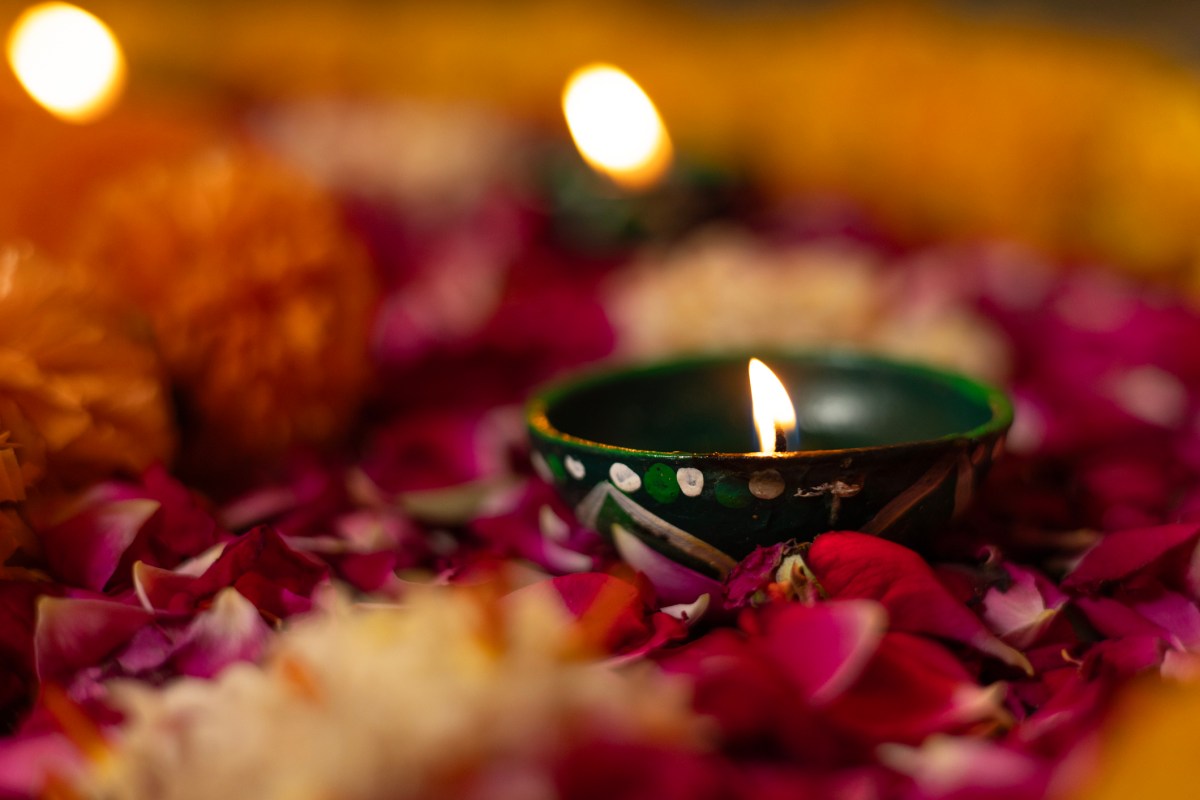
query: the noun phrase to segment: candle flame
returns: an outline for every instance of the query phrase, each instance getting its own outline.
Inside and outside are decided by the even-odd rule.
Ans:
[[[796,413],[792,402],[783,384],[773,371],[759,359],[751,358],[749,362],[749,372],[754,422],[760,442],[760,452],[770,454],[777,452],[777,440],[781,432],[784,436],[796,428]]]
[[[60,118],[74,123],[85,123],[99,118],[114,105],[124,85],[125,61],[116,37],[104,23],[89,12],[64,2],[48,2],[29,7],[14,23],[7,41],[8,60],[19,81],[36,102]]]
[[[607,175],[624,188],[634,190],[646,189],[659,181],[669,168],[672,157],[671,142],[661,117],[648,96],[629,75],[614,66],[603,64],[594,64],[579,69],[569,77],[563,95],[563,108],[569,130],[582,156],[594,169]]]

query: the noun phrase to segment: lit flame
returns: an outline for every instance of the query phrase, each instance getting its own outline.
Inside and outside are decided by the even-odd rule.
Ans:
[[[796,413],[792,402],[782,383],[772,370],[756,357],[749,360],[749,374],[754,422],[760,442],[760,452],[770,454],[787,449],[785,443],[783,448],[778,447],[782,440],[786,443],[786,435],[796,428]]]
[[[105,24],[87,11],[63,2],[48,2],[31,7],[21,14],[11,30],[7,42],[8,60],[22,85],[35,100],[53,114],[70,122],[83,123],[97,119],[112,107],[123,89],[125,74],[125,61],[116,38]]]
[[[633,190],[648,188],[660,180],[670,166],[673,151],[665,125],[647,94],[626,73],[611,65],[595,64],[577,70],[568,80],[563,95],[563,108],[569,130],[583,158],[595,169],[609,176],[622,187]]]

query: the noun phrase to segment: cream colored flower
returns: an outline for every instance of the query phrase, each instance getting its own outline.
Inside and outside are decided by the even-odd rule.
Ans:
[[[876,253],[849,244],[829,242],[776,248],[740,230],[716,228],[700,232],[669,251],[648,254],[630,271],[619,275],[610,288],[605,301],[617,328],[620,350],[629,357],[651,357],[689,351],[743,351],[756,348],[854,347],[958,369],[991,379],[1003,379],[1010,359],[1002,333],[968,306],[945,297],[926,298],[902,270],[889,270]]]
[[[312,99],[258,111],[253,120],[255,128],[284,159],[300,168],[316,182],[333,190],[370,196],[397,203],[408,216],[424,222],[436,222],[445,217],[470,211],[490,188],[513,169],[516,146],[516,131],[495,115],[461,105],[399,101],[353,102],[323,99]]]
[[[116,699],[128,716],[109,762],[98,766],[83,789],[88,797],[169,800],[221,798],[413,798],[458,797],[500,774],[522,786],[523,797],[552,796],[545,765],[559,751],[592,737],[623,741],[694,744],[699,720],[690,713],[687,689],[648,663],[619,669],[579,656],[571,618],[553,592],[520,592],[498,602],[485,602],[471,590],[442,587],[417,592],[404,607],[351,607],[342,601],[297,623],[280,636],[265,664],[232,666],[212,682],[182,678],[159,690],[134,684],[117,688]]]

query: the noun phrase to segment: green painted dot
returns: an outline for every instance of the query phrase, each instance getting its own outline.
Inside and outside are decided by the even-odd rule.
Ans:
[[[562,461],[559,455],[555,453],[548,453],[545,459],[548,467],[555,480],[560,481],[564,480],[566,476],[566,471]]]
[[[716,484],[714,491],[717,502],[721,505],[728,508],[743,508],[751,502],[751,496],[748,486],[744,480],[727,476],[719,479]]]
[[[647,471],[644,478],[644,489],[657,501],[664,504],[672,502],[678,498],[680,491],[675,471],[663,463],[655,463]]]

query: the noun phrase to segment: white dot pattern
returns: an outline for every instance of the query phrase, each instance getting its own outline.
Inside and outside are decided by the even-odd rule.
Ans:
[[[702,493],[704,486],[704,477],[702,472],[698,469],[689,467],[679,468],[676,473],[677,479],[681,492],[688,497],[697,497]]]
[[[640,476],[629,467],[623,463],[617,462],[610,467],[609,475],[614,485],[621,490],[627,493],[634,492],[641,488],[642,482]]]

